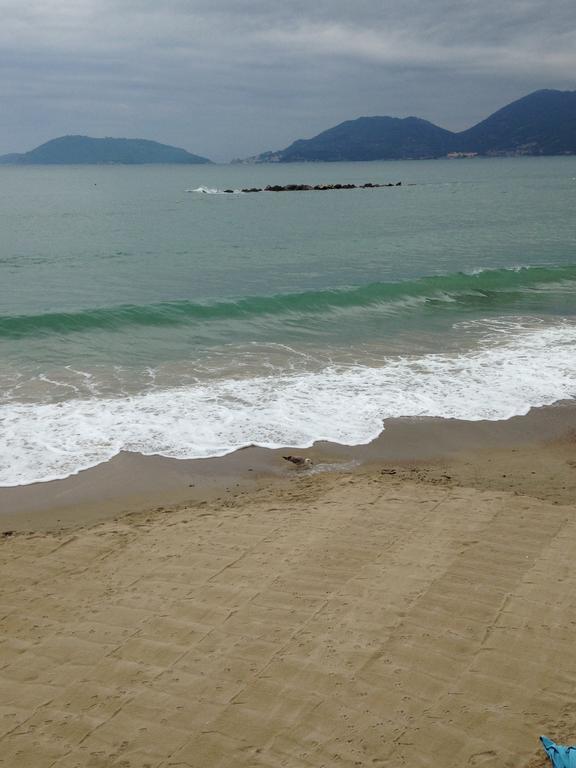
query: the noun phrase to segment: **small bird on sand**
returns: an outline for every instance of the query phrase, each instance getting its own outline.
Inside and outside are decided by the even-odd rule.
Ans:
[[[289,455],[291,456],[283,456],[284,459],[292,463],[299,468],[306,468],[310,467],[314,464],[311,459],[307,457],[295,456]]]

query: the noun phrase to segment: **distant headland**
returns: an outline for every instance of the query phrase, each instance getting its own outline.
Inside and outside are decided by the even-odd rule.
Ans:
[[[362,117],[344,122],[309,139],[299,139],[284,149],[233,161],[242,164],[392,160],[450,158],[576,155],[576,92],[546,89],[534,92],[505,106],[469,129],[459,132],[452,132],[418,117],[399,118],[387,116]],[[112,138],[93,138],[85,136],[71,135],[53,139],[26,153],[0,155],[0,165],[67,164],[209,164],[211,160],[179,148],[144,139]]]
[[[548,90],[534,92],[504,107],[473,127],[458,133],[449,131],[417,117],[398,118],[392,117],[364,117],[344,122],[307,140],[299,139],[283,150],[268,152],[236,162],[245,163],[277,163],[335,161],[368,161],[375,160],[448,158],[556,155],[576,155],[576,91]]]
[[[53,139],[26,153],[0,156],[0,164],[9,165],[25,165],[48,164],[53,165],[76,164],[161,164],[207,164],[213,161],[179,148],[144,139],[112,138],[94,138],[76,135],[71,135]]]

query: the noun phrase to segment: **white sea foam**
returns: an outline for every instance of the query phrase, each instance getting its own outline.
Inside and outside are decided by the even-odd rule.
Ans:
[[[468,270],[464,270],[463,274],[467,274],[473,276],[475,276],[494,271],[492,267],[476,267]],[[503,271],[516,272],[520,272],[531,269],[530,265],[518,264],[511,264],[506,267]]]
[[[202,186],[192,189],[186,189],[185,191],[188,193],[200,193],[214,195],[230,195],[231,193],[226,191],[215,188],[210,188]],[[232,194],[243,194],[242,190],[236,189],[232,190]]]
[[[65,477],[109,459],[122,450],[180,458],[220,456],[250,444],[268,447],[307,447],[319,439],[350,445],[369,442],[381,432],[384,419],[402,416],[431,416],[472,420],[500,420],[525,413],[531,408],[576,396],[576,325],[564,324],[526,329],[512,322],[506,334],[494,333],[490,345],[462,355],[428,355],[417,358],[393,358],[376,365],[330,366],[319,372],[306,372],[213,381],[122,398],[75,399],[55,404],[11,404],[0,407],[0,485],[10,486]]]

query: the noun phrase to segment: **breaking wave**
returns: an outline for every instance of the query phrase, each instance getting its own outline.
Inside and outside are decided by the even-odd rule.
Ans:
[[[380,282],[351,288],[249,297],[208,302],[175,301],[145,305],[127,305],[38,314],[0,316],[0,339],[15,339],[55,334],[70,334],[95,330],[108,330],[119,331],[137,326],[172,326],[191,325],[218,320],[256,319],[268,316],[299,316],[328,314],[340,311],[369,309],[401,311],[414,311],[414,306],[439,307],[451,304],[498,307],[499,303],[513,306],[514,302],[530,293],[553,290],[576,292],[576,266],[552,268],[541,267],[489,270],[430,277],[404,282]]]
[[[378,365],[331,365],[314,372],[275,373],[265,376],[213,380],[123,397],[75,399],[57,403],[13,403],[0,407],[0,486],[11,486],[62,478],[111,459],[122,450],[178,458],[199,458],[220,456],[249,445],[268,447],[307,447],[319,439],[350,445],[370,442],[382,431],[386,419],[397,417],[439,417],[472,420],[500,420],[527,413],[532,408],[576,396],[576,325],[565,322],[526,330],[505,322],[483,347],[461,354],[386,358]]]

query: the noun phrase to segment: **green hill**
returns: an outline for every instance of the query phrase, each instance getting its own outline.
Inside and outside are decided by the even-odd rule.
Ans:
[[[433,157],[445,154],[449,150],[452,133],[419,118],[411,117],[403,119],[388,117],[362,117],[352,121],[347,121],[328,130],[309,140],[298,140],[282,152],[282,162],[316,161],[327,160],[372,160],[386,158],[391,159]]]
[[[576,91],[539,90],[504,107],[470,129],[457,134],[456,146],[463,151],[473,151],[483,155],[512,154],[545,155],[572,154],[576,153]]]
[[[298,140],[285,149],[275,152],[265,152],[244,162],[361,161],[378,160],[438,158],[453,153],[470,153],[489,156],[498,155],[551,155],[576,154],[576,91],[539,90],[510,104],[468,130],[456,134],[419,118],[363,117],[345,122],[327,130],[308,140]]]
[[[209,159],[189,153],[186,150],[144,139],[108,138],[99,139],[83,136],[64,136],[47,142],[28,152],[16,155],[12,154],[0,157],[0,163],[24,165],[37,164],[132,164],[165,163],[192,164],[211,163]]]

